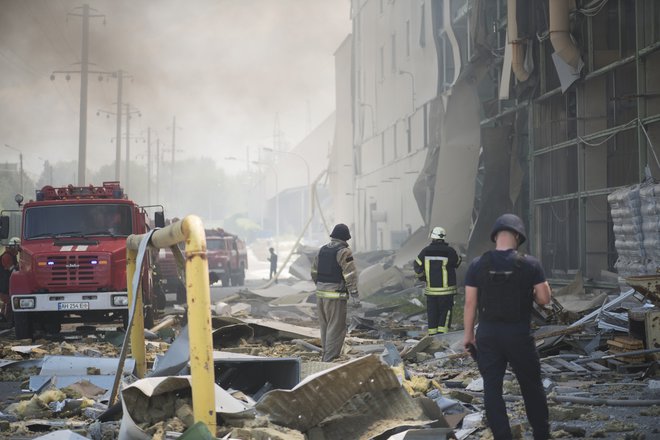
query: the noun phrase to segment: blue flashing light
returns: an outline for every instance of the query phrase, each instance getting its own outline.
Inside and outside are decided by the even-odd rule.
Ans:
[[[53,261],[49,261],[48,260],[47,265],[51,266],[55,264],[55,262]]]
[[[98,264],[98,261],[96,260],[92,260],[91,259],[90,264],[94,265]]]

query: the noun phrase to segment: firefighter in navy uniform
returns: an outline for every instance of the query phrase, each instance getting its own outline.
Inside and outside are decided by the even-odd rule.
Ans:
[[[526,239],[524,225],[520,218],[512,214],[505,214],[497,219],[491,233],[491,240],[496,243],[496,248],[473,260],[468,269],[465,283],[466,293],[464,313],[464,345],[467,350],[476,345],[478,367],[484,381],[484,401],[487,420],[495,440],[512,438],[506,406],[502,396],[503,377],[508,363],[512,369],[519,383],[527,414],[535,440],[549,439],[549,425],[547,401],[542,383],[539,358],[530,329],[531,314],[534,301],[541,306],[551,301],[551,291],[539,262],[536,258],[519,253],[517,249]],[[474,325],[478,309],[479,323],[475,338]]]
[[[442,227],[434,227],[430,234],[432,242],[420,252],[414,263],[414,269],[420,281],[425,281],[426,285],[425,292],[427,305],[428,335],[448,333],[451,323],[451,313],[454,302],[454,297],[457,292],[456,284],[456,269],[461,263],[462,259],[451,246],[446,243],[446,233]]]
[[[330,235],[332,240],[321,248],[312,265],[311,276],[317,287],[317,309],[320,327],[323,352],[322,361],[330,361],[340,356],[347,329],[346,321],[347,311],[347,304],[349,297],[354,306],[359,306],[359,297],[357,287],[357,273],[351,250],[348,246],[347,242],[351,237],[349,229],[345,224],[337,224]]]

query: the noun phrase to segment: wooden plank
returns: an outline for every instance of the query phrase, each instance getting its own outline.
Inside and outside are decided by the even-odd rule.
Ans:
[[[546,363],[541,362],[541,369],[546,373],[558,373],[562,370],[560,370]]]
[[[578,372],[589,372],[589,370],[575,363],[566,361],[566,360],[559,358],[555,358],[557,359],[553,359],[554,362],[571,371]]]
[[[600,364],[596,362],[586,362],[588,363],[584,364],[593,370],[598,371],[609,371],[611,370],[607,367]]]

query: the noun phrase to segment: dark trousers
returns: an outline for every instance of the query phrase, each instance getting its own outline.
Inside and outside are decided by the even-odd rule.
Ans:
[[[541,378],[539,357],[527,323],[480,322],[477,330],[476,339],[478,354],[477,358],[478,366],[484,382],[484,401],[487,419],[495,440],[512,438],[506,406],[502,396],[503,377],[508,363],[511,367],[519,383],[525,406],[527,417],[533,430],[535,440],[549,439],[549,423],[547,401]]]
[[[277,271],[277,270],[276,266],[271,266],[270,269],[269,275],[269,279],[271,279],[276,275]]]
[[[449,330],[452,318],[451,313],[454,302],[454,294],[450,295],[426,295],[428,325],[429,335],[440,333],[447,333]]]

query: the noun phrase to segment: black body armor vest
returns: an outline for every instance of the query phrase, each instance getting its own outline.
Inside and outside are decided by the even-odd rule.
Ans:
[[[482,255],[479,273],[478,302],[479,319],[486,321],[509,322],[529,322],[531,318],[533,295],[533,287],[526,272],[523,268],[523,256],[517,252],[512,270],[504,271],[493,271],[491,252],[487,252]]]
[[[325,245],[319,250],[318,263],[317,282],[332,283],[343,284],[344,280],[343,277],[343,273],[341,268],[337,261],[337,253],[346,246],[327,247],[329,245]]]

